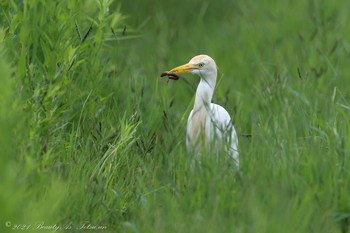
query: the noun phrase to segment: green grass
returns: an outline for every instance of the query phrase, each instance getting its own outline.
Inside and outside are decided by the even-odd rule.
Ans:
[[[24,1],[9,0],[1,3],[0,20],[0,146],[1,150],[0,215],[0,232],[54,232],[36,228],[42,223],[47,226],[62,226],[56,232],[329,232],[350,232],[350,79],[350,32],[348,27],[350,2],[346,1],[214,1],[124,1],[46,1],[42,0]],[[228,165],[223,156],[218,159],[209,152],[198,165],[186,154],[185,129],[188,115],[192,107],[198,78],[188,74],[176,82],[158,78],[161,72],[184,63],[197,54],[208,54],[215,59],[219,67],[218,83],[214,96],[214,102],[224,106],[232,116],[239,137],[240,175]],[[79,229],[83,224],[103,227],[107,229]]]

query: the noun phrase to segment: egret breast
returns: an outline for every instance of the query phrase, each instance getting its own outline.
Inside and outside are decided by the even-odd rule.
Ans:
[[[198,143],[198,138],[201,133],[205,133],[205,137],[209,136],[207,131],[206,129],[208,128],[207,125],[208,112],[204,109],[200,110],[192,110],[188,119],[187,130],[187,142],[188,146],[192,145],[193,146]]]

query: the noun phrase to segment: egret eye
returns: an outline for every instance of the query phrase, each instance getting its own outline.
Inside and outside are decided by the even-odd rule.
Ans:
[[[199,67],[203,67],[204,65],[204,63],[199,63]]]

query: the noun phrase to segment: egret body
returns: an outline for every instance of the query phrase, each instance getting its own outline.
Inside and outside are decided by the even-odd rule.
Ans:
[[[238,140],[235,129],[233,125],[229,114],[224,108],[217,104],[211,103],[217,78],[217,67],[215,61],[210,57],[206,55],[199,55],[194,57],[186,64],[173,68],[169,72],[163,73],[173,79],[178,79],[177,75],[189,72],[197,75],[201,78],[196,93],[194,105],[187,122],[187,132],[186,143],[188,150],[199,150],[203,143],[210,145],[214,144],[216,149],[217,150],[224,149],[226,153],[234,159],[236,165],[239,166]]]

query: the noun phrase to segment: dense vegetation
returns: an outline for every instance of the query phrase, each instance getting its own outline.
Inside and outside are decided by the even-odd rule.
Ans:
[[[350,232],[350,58],[349,1],[312,0],[304,1],[202,1],[111,1],[107,0],[61,1],[32,0],[28,1],[9,0],[0,2],[0,139],[1,161],[0,206],[1,232],[273,232]],[[184,63],[196,54],[208,54],[215,59],[219,67],[218,83],[213,101],[225,107],[231,115],[239,135],[240,173],[215,156],[203,156],[201,164],[195,164],[185,151],[185,129],[187,118],[192,106],[198,78],[193,75],[185,75],[177,82],[158,78],[161,72]]]

